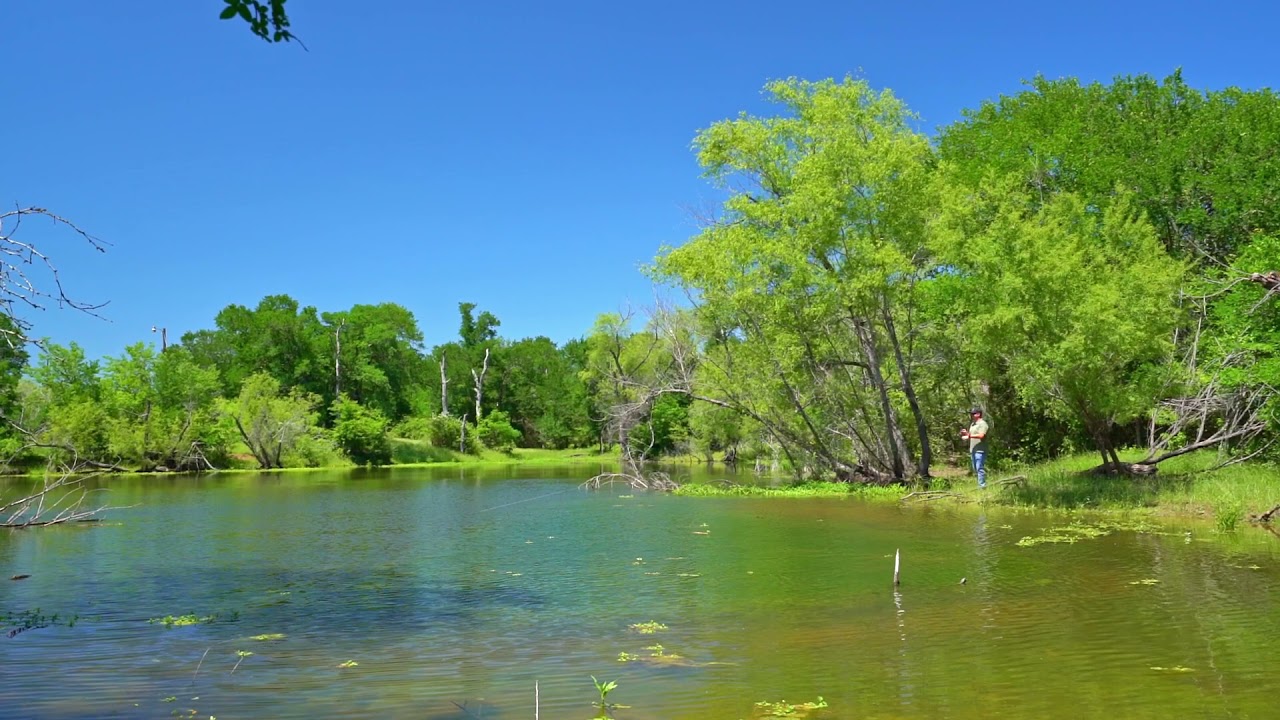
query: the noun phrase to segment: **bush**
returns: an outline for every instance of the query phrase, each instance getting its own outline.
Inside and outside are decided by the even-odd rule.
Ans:
[[[477,427],[476,433],[483,444],[489,448],[503,452],[509,452],[514,449],[516,443],[522,436],[521,432],[512,425],[508,414],[503,411],[494,411],[482,419]]]
[[[434,447],[457,450],[463,423],[460,419],[449,416],[436,415],[427,417],[412,417],[401,422],[394,430],[394,435],[401,438],[427,442]],[[465,452],[477,455],[481,449],[473,428],[468,428]]]
[[[295,439],[293,447],[284,453],[282,467],[335,467],[347,464],[347,458],[327,433],[318,429],[314,429]]]
[[[380,412],[363,406],[343,395],[335,401],[333,408],[335,419],[333,435],[338,446],[358,465],[383,465],[390,464],[392,457],[392,449],[387,429],[388,423],[386,419]]]

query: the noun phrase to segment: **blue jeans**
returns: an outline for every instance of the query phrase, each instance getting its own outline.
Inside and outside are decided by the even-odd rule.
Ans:
[[[985,454],[985,450],[976,450],[971,452],[972,464],[978,479],[978,485],[981,489],[986,487]]]

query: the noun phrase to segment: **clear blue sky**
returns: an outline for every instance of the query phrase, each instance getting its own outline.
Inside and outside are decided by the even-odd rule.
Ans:
[[[1188,83],[1200,88],[1275,86],[1280,62],[1280,11],[1267,2],[756,2],[539,2],[438,3],[413,0],[290,0],[294,29],[310,49],[263,43],[238,22],[219,22],[220,0],[44,0],[4,3],[0,63],[5,80],[0,161],[0,203],[44,206],[68,216],[113,245],[105,256],[38,221],[23,226],[23,236],[53,254],[75,298],[107,302],[105,322],[54,309],[35,316],[37,335],[80,342],[93,355],[114,354],[161,324],[175,340],[183,331],[211,326],[215,313],[228,303],[254,304],[265,294],[284,293],[326,311],[391,300],[414,311],[430,345],[455,336],[458,301],[469,300],[499,316],[506,338],[545,334],[558,341],[585,334],[599,312],[652,303],[653,290],[638,269],[664,244],[679,244],[696,230],[688,209],[712,201],[689,147],[696,130],[743,110],[766,111],[759,90],[768,78],[860,76],[903,97],[933,130],[984,99],[1016,92],[1035,73],[1105,81],[1119,74],[1166,75],[1180,66]]]

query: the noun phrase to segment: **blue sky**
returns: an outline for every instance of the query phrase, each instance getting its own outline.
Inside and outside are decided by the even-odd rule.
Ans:
[[[294,31],[310,49],[260,42],[241,22],[219,22],[220,0],[48,0],[5,4],[0,59],[6,82],[0,125],[7,139],[0,157],[0,203],[43,206],[69,217],[112,245],[105,255],[39,221],[23,225],[21,237],[49,252],[77,300],[109,301],[103,321],[53,309],[35,315],[36,334],[81,343],[92,355],[115,354],[127,343],[152,339],[151,325],[169,327],[170,338],[206,326],[227,303],[254,304],[266,294],[284,293],[326,311],[391,300],[414,311],[430,346],[457,334],[457,302],[468,300],[499,316],[505,337],[545,335],[560,341],[586,333],[598,313],[651,305],[655,292],[639,270],[665,244],[680,244],[697,230],[689,209],[714,201],[689,148],[697,129],[742,111],[768,112],[759,90],[769,78],[860,76],[905,98],[930,132],[986,99],[1018,91],[1022,80],[1039,74],[1105,81],[1120,73],[1164,76],[1180,66],[1191,86],[1275,87],[1280,48],[1273,37],[1280,11],[1263,2],[888,3],[846,2],[438,3],[409,0],[290,0]]]

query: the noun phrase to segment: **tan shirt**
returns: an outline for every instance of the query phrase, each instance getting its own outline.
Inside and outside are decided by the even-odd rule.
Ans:
[[[987,447],[986,436],[989,430],[989,426],[985,419],[980,418],[971,425],[968,431],[969,435],[970,449],[971,453],[977,451],[986,451]],[[974,435],[980,435],[982,438],[975,438]]]

